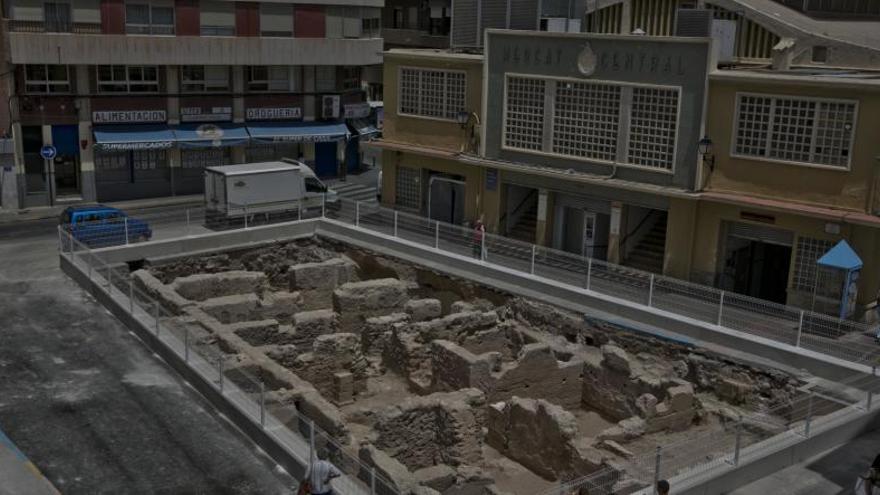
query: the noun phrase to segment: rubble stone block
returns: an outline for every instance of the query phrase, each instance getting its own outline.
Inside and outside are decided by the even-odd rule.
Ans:
[[[658,401],[656,397],[649,393],[647,393],[640,396],[636,401],[636,407],[639,413],[642,418],[652,418],[656,413],[656,408]]]
[[[693,385],[687,382],[681,382],[680,384],[673,387],[668,388],[668,401],[673,412],[682,412],[692,410],[694,403],[694,392]]]
[[[611,369],[629,373],[633,368],[632,359],[624,349],[612,344],[608,344],[601,347],[606,365]]]
[[[450,391],[472,387],[487,393],[492,390],[494,381],[490,375],[493,367],[493,355],[483,355],[477,356],[454,343],[444,340],[436,340],[431,343],[430,351],[432,370],[432,389],[436,391]]]
[[[200,303],[201,309],[206,313],[212,316],[222,323],[227,324],[259,319],[262,319],[258,297],[252,293],[250,294],[244,294],[219,297],[205,300]]]
[[[338,405],[348,404],[353,402],[354,392],[354,377],[352,373],[348,372],[338,372],[333,374],[334,395],[335,403]]]
[[[742,404],[748,401],[754,391],[754,387],[747,383],[729,378],[724,378],[715,386],[715,391],[719,398],[733,404]]]
[[[333,308],[340,313],[367,313],[379,310],[385,311],[402,309],[409,298],[407,291],[407,284],[397,279],[376,279],[360,282],[352,282],[342,285],[333,292]]]
[[[356,278],[356,264],[346,257],[339,257],[316,263],[307,263],[292,265],[288,268],[288,279],[291,290],[331,290]]]
[[[411,300],[406,303],[404,309],[406,313],[410,315],[412,321],[422,321],[434,319],[440,317],[442,313],[442,309],[441,302],[437,299],[421,299],[417,300]]]
[[[156,299],[165,307],[169,309],[176,314],[182,314],[186,308],[195,304],[194,302],[187,299],[180,295],[169,286],[164,284],[149,271],[141,269],[132,273],[134,287],[147,295]]]
[[[268,281],[264,272],[235,270],[217,273],[201,273],[175,279],[171,286],[178,293],[187,299],[199,301],[227,296],[260,292]]]
[[[244,340],[249,344],[255,346],[292,344],[294,338],[290,333],[281,331],[278,321],[273,319],[266,319],[264,320],[256,320],[234,323],[229,325],[228,329],[233,332]]]
[[[266,292],[261,301],[262,313],[265,318],[273,318],[281,321],[288,322],[292,321],[294,315],[302,309],[304,303],[302,294],[298,292],[277,291],[279,292]]]
[[[455,469],[445,464],[440,464],[424,468],[414,471],[413,475],[417,482],[440,492],[443,492],[452,486],[456,481],[457,473]]]
[[[634,453],[625,448],[615,441],[606,439],[601,444],[609,451],[621,457],[628,459],[634,457]]]
[[[370,356],[377,356],[382,354],[387,342],[387,340],[395,326],[399,324],[404,324],[410,320],[410,316],[405,313],[391,313],[393,314],[367,318],[364,324],[361,328],[361,341],[363,352]]]
[[[321,310],[307,311],[296,313],[293,318],[293,322],[295,334],[295,343],[299,345],[310,346],[315,339],[321,335],[336,333],[339,328],[339,318],[337,313],[331,310]]]

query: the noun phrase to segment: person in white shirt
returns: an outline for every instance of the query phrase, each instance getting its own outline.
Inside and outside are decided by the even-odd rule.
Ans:
[[[341,472],[332,464],[326,460],[327,454],[319,449],[318,458],[311,466],[306,477],[310,485],[310,493],[313,495],[333,495],[333,490],[330,483],[332,479],[341,476]]]

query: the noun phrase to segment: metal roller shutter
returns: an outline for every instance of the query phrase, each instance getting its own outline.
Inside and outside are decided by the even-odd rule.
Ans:
[[[757,241],[792,247],[794,235],[791,231],[756,224],[737,222],[726,222],[727,235]]]

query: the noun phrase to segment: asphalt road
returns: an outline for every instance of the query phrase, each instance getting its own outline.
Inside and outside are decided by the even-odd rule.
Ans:
[[[230,424],[216,414],[206,402],[142,344],[125,327],[59,271],[56,250],[55,220],[0,225],[0,423],[0,427],[62,493],[232,493],[291,493],[294,481]]]

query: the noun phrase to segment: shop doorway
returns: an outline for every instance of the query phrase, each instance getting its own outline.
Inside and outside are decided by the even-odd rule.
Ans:
[[[563,215],[562,249],[569,252],[593,258],[603,259],[607,258],[607,250],[610,222],[610,216],[575,207],[564,207]]]
[[[464,218],[465,181],[438,176],[430,177],[428,189],[428,214],[429,218],[443,222],[458,224],[463,224]]]
[[[315,143],[315,171],[317,176],[322,177],[335,177],[338,173],[337,150],[337,142],[321,142]]]
[[[49,201],[48,192],[48,176],[47,163],[40,153],[43,142],[42,130],[41,126],[22,126],[22,137],[23,157],[25,172],[25,187],[26,197],[24,203],[25,207],[44,205],[48,205]]]
[[[56,149],[57,154],[53,162],[54,194],[55,198],[62,199],[73,197],[79,197],[81,193],[80,184],[78,129],[77,125],[57,125],[52,127],[52,135],[53,145]]]
[[[782,304],[787,303],[787,291],[792,250],[792,233],[777,229],[735,223],[728,225],[725,243],[721,288],[726,290]]]

